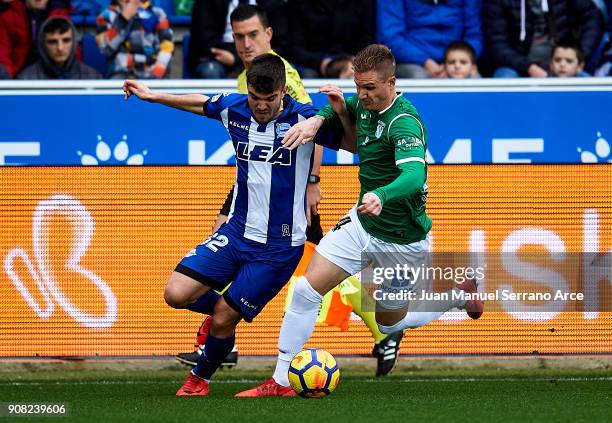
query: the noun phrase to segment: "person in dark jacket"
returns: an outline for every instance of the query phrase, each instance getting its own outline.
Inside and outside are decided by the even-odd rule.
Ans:
[[[377,41],[390,47],[397,61],[396,76],[402,78],[441,78],[446,77],[443,64],[445,50],[452,42],[461,40],[471,44],[479,57],[482,51],[481,0],[378,0],[377,21]]]
[[[538,77],[546,77],[552,48],[555,43],[570,37],[573,32],[577,33],[587,62],[599,46],[603,32],[603,16],[592,0],[487,0],[483,5],[483,20],[486,51],[495,69],[494,77],[517,77],[521,76]]]
[[[68,16],[71,9],[70,0],[13,0],[8,2],[0,2],[0,79],[13,78],[26,66],[34,62],[37,58],[36,38],[41,24],[50,16]]]
[[[286,50],[287,34],[286,0],[195,0],[193,6],[188,50],[187,65],[192,74],[197,78],[226,78],[230,72],[238,73],[241,69],[241,62],[235,49],[230,20],[231,12],[240,4],[246,3],[259,5],[266,13],[274,34],[274,41],[272,46],[278,54],[284,55]]]
[[[290,31],[290,48],[288,55],[304,78],[328,77],[327,67],[336,58],[354,55],[364,47],[375,42],[375,0],[288,0],[288,15]]]
[[[57,16],[48,19],[43,23],[37,40],[39,55],[39,59],[33,64],[27,67],[18,75],[17,79],[29,80],[50,79],[100,79],[100,74],[92,68],[78,61],[76,57],[76,31],[74,25],[67,17]]]

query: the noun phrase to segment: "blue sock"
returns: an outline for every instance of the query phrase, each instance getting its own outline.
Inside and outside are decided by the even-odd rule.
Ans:
[[[204,350],[202,354],[199,358],[196,367],[191,371],[197,376],[203,379],[210,380],[212,376],[225,358],[231,351],[235,342],[235,334],[228,338],[218,338],[210,334],[209,334],[206,341]]]
[[[200,297],[193,303],[185,307],[189,310],[200,313],[205,314],[212,315],[214,310],[215,305],[217,301],[221,296],[220,294],[215,291],[211,289]]]

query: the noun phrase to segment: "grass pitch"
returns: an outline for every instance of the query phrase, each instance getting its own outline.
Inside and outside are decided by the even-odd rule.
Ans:
[[[380,380],[359,372],[343,371],[338,389],[330,397],[322,399],[283,398],[233,399],[232,394],[251,387],[269,376],[268,372],[246,372],[236,369],[218,374],[211,386],[211,396],[178,398],[174,395],[188,371],[161,371],[153,372],[109,371],[0,373],[0,402],[5,409],[0,414],[5,416],[8,403],[31,404],[65,403],[70,415],[62,418],[48,417],[0,417],[0,421],[50,421],[57,420],[75,422],[225,422],[229,423],[254,422],[352,422],[474,422],[478,421],[509,422],[549,421],[554,422],[609,422],[612,418],[612,373],[610,369],[588,370],[489,370],[401,371]]]

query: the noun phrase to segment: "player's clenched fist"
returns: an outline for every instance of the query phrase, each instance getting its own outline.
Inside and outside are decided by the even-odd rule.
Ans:
[[[125,94],[125,100],[127,101],[132,94],[145,101],[153,101],[153,93],[144,83],[134,80],[126,80],[123,85],[123,90]]]
[[[369,193],[364,194],[362,199],[362,203],[357,209],[358,212],[369,216],[377,216],[381,213],[382,209],[382,203],[379,197],[375,194],[371,192],[367,192]]]

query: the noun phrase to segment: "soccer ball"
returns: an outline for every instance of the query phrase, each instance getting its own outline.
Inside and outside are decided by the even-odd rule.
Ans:
[[[288,378],[291,386],[295,391],[299,395],[306,398],[319,397],[324,397],[332,393],[338,384],[340,375],[340,370],[334,357],[328,352],[324,350],[315,348],[311,349],[305,349],[295,355],[290,364]]]

